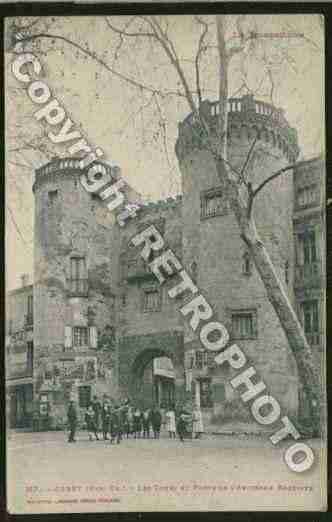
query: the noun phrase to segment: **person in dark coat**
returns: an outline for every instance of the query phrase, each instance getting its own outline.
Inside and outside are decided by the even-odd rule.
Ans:
[[[104,440],[108,440],[108,436],[107,436],[110,430],[110,420],[111,416],[110,407],[108,401],[104,401],[101,412],[102,425],[103,437]]]
[[[111,444],[116,441],[118,445],[121,442],[122,438],[122,413],[121,409],[117,406],[115,406],[112,411],[111,416],[111,438],[110,440]]]
[[[97,432],[99,431],[100,427],[101,412],[102,408],[100,401],[99,401],[97,396],[94,396],[91,404],[94,411],[95,418],[94,421],[96,428]]]
[[[143,438],[149,438],[150,434],[150,421],[151,423],[150,415],[150,411],[151,410],[147,409],[143,412],[142,416],[143,432]]]
[[[182,410],[179,415],[178,421],[177,424],[177,432],[182,443],[183,442],[184,442],[185,435],[187,434],[187,423],[190,418],[190,415],[184,410]]]
[[[151,412],[151,421],[152,427],[154,434],[154,438],[159,440],[160,436],[160,432],[162,421],[162,417],[161,413],[157,407],[154,407]]]
[[[68,408],[67,415],[69,429],[69,433],[68,442],[76,442],[75,437],[76,430],[77,424],[77,414],[74,401],[72,400],[71,400]]]
[[[129,406],[128,404],[125,400],[124,403],[120,408],[120,415],[121,425],[122,437],[125,433],[128,439],[129,436],[130,428],[128,420],[128,416]]]
[[[132,408],[130,405],[127,409],[125,416],[124,429],[124,434],[125,432],[127,439],[133,432],[133,413]]]

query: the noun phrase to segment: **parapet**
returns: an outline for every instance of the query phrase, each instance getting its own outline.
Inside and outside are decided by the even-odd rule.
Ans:
[[[33,191],[44,181],[55,181],[63,176],[67,177],[72,176],[76,177],[82,174],[84,171],[81,166],[81,162],[83,158],[77,157],[72,157],[64,158],[54,157],[48,163],[35,170],[35,181],[33,187]],[[114,173],[114,168],[104,162],[98,160],[93,164],[99,164],[103,166],[111,176],[111,177],[116,179],[116,175]]]
[[[140,210],[140,215],[145,217],[148,214],[162,211],[166,211],[175,209],[180,207],[182,203],[182,195],[178,195],[175,197],[169,197],[164,200],[160,200],[153,202],[146,203],[141,205]]]
[[[240,98],[230,98],[227,103],[228,107],[228,136],[232,142],[238,139],[251,140],[258,135],[258,139],[271,144],[271,147],[278,147],[287,158],[290,163],[294,163],[299,153],[299,149],[297,137],[297,131],[289,125],[285,117],[283,109],[277,108],[270,104],[260,101],[255,100],[252,95],[245,95]],[[202,149],[203,145],[199,135],[197,122],[195,120],[195,114],[191,112],[179,125],[178,137],[175,149],[178,158],[181,159],[192,149]],[[219,101],[211,102],[207,100],[202,103],[201,112],[209,122],[212,129],[216,128],[217,120],[219,113]]]

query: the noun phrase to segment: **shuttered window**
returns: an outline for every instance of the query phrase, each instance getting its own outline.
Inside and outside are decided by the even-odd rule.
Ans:
[[[79,296],[83,296],[87,295],[88,287],[87,271],[86,266],[86,262],[84,257],[72,257],[70,260],[70,291],[72,295]]]

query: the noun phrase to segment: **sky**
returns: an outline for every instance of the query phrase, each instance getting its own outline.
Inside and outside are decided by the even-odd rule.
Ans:
[[[174,150],[179,122],[190,112],[184,97],[171,94],[180,90],[177,75],[156,42],[140,38],[121,43],[119,37],[108,27],[108,22],[117,27],[127,27],[134,32],[140,22],[123,17],[89,17],[44,18],[41,22],[31,18],[25,22],[37,21],[34,30],[53,34],[68,38],[91,50],[114,70],[143,84],[163,91],[163,96],[155,96],[124,81],[96,62],[63,41],[49,39],[42,42],[39,48],[33,50],[42,64],[42,79],[90,144],[103,149],[105,159],[117,162],[121,167],[123,176],[134,188],[148,199],[161,199],[181,192],[180,174]],[[235,55],[228,69],[229,95],[243,95],[249,87],[258,99],[270,102],[271,84],[261,63],[267,64],[273,77],[273,104],[283,108],[290,125],[297,128],[302,158],[309,158],[324,151],[324,21],[319,15],[261,15],[242,17],[241,28],[258,33],[257,47],[252,53],[248,45],[244,52]],[[33,260],[33,222],[34,204],[32,190],[35,169],[45,163],[46,157],[25,145],[32,139],[35,145],[43,143],[50,147],[44,132],[49,129],[35,120],[34,114],[38,108],[29,98],[21,83],[14,78],[11,71],[12,53],[8,51],[5,65],[6,105],[6,282],[8,290],[19,286],[21,273],[28,273],[32,282]],[[162,24],[168,23],[168,30],[190,85],[194,89],[195,71],[193,62],[202,28],[191,15],[163,17]],[[201,62],[201,81],[204,98],[217,99],[219,75],[214,16],[203,18],[209,25],[208,48]],[[233,48],[238,45],[236,16],[227,18],[227,45]],[[66,148],[62,146],[53,151],[60,156],[66,156]],[[285,37],[286,33],[299,34],[304,36]],[[7,19],[7,30],[14,20]]]

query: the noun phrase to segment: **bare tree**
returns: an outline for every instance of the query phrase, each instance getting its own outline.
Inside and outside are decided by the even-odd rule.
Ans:
[[[165,99],[172,104],[177,97],[185,101],[195,120],[194,132],[198,133],[204,148],[212,155],[220,182],[227,192],[230,205],[239,226],[241,237],[250,253],[267,293],[268,298],[278,317],[296,361],[300,378],[306,385],[308,403],[312,425],[319,426],[321,418],[321,389],[316,377],[312,352],[299,320],[273,264],[268,251],[257,230],[253,210],[256,199],[269,182],[292,171],[294,164],[290,164],[274,172],[266,172],[265,180],[254,187],[245,175],[256,143],[255,139],[240,173],[228,160],[228,139],[227,135],[228,121],[227,102],[229,98],[228,74],[230,63],[235,57],[240,58],[239,65],[242,77],[241,87],[250,91],[245,61],[249,56],[258,55],[264,72],[264,78],[256,88],[261,90],[263,82],[269,98],[273,103],[276,87],[275,71],[278,64],[286,62],[290,67],[295,67],[291,54],[285,51],[281,57],[269,57],[264,47],[259,48],[255,27],[249,27],[245,16],[237,17],[235,23],[237,34],[236,42],[230,46],[226,40],[226,18],[218,14],[215,19],[198,16],[194,18],[198,31],[197,45],[194,57],[188,60],[180,55],[170,35],[167,17],[147,16],[141,15],[128,18],[120,28],[116,19],[105,17],[105,27],[111,32],[113,56],[107,59],[93,50],[88,43],[83,44],[75,40],[52,31],[52,24],[44,31],[38,31],[38,24],[29,24],[25,27],[14,25],[10,34],[10,49],[15,52],[38,45],[39,50],[42,42],[59,42],[95,62],[111,74],[139,92],[141,97],[140,114],[153,105],[157,113],[157,126],[167,155],[168,150],[166,120],[163,110]],[[120,67],[121,55],[140,46],[144,45],[154,52],[156,47],[176,76],[176,87],[169,85],[153,85],[144,79],[144,75],[138,69],[137,76]],[[218,59],[216,78],[218,83],[218,107],[217,130],[205,116],[202,107],[205,96],[212,90],[204,71],[204,62],[207,52]],[[315,45],[314,41],[307,44]]]

